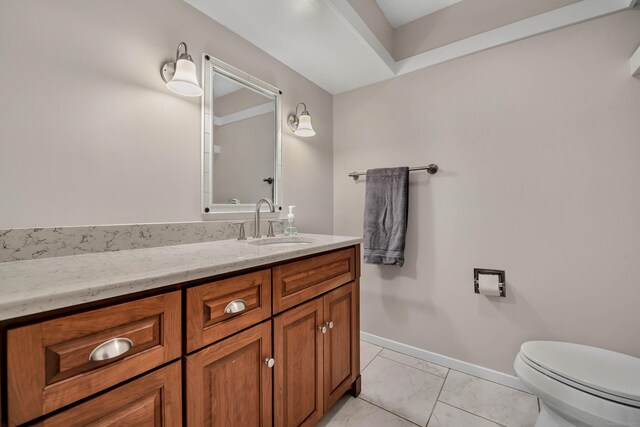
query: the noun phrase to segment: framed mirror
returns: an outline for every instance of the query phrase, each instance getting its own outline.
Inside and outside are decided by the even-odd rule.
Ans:
[[[282,202],[280,90],[209,55],[203,54],[202,140],[202,214],[204,219],[246,217],[255,211],[256,202],[262,198],[272,199],[278,211]]]

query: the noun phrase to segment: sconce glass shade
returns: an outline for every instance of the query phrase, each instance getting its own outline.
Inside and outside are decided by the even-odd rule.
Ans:
[[[302,113],[297,120],[299,120],[297,128],[294,133],[295,135],[303,137],[310,137],[315,135],[316,133],[311,124],[311,119],[309,114]]]
[[[175,73],[172,79],[167,82],[167,88],[173,92],[180,95],[192,97],[202,96],[204,92],[198,83],[195,64],[191,61],[187,59],[179,59],[176,63]]]

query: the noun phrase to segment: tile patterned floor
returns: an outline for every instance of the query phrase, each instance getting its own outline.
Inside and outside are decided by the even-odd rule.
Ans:
[[[346,395],[318,423],[318,427],[416,427],[529,427],[534,426],[539,409],[538,399],[533,395],[459,372],[365,342],[361,341],[362,392],[357,399]]]

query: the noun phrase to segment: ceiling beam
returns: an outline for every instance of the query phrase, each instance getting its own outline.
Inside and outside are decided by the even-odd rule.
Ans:
[[[397,62],[397,74],[402,75],[416,70],[435,65],[513,42],[611,14],[633,7],[636,0],[582,0],[582,1],[525,19],[419,54]]]
[[[214,125],[219,126],[223,126],[269,113],[274,111],[275,107],[273,101],[251,107],[229,114],[225,116],[214,116],[213,121]]]
[[[392,57],[347,0],[328,0],[353,29],[393,72],[397,76],[503,45],[614,13],[634,7],[638,0],[585,0],[528,18],[418,54],[396,62]]]
[[[328,3],[332,6],[339,16],[343,17],[350,26],[354,29],[356,33],[382,60],[395,75],[396,61],[391,55],[369,27],[351,5],[348,0],[328,0]]]

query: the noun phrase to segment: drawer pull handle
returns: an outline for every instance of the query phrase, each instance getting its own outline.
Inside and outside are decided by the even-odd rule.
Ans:
[[[269,368],[273,368],[273,367],[275,364],[275,360],[272,358],[265,358],[264,360],[264,364]]]
[[[232,314],[239,313],[245,310],[246,310],[246,302],[242,299],[236,299],[232,301],[225,307],[224,312],[226,314]]]
[[[124,354],[130,350],[133,345],[132,340],[125,338],[114,338],[104,342],[93,349],[89,356],[89,361],[102,361],[114,358]]]
[[[327,330],[327,326],[325,325],[323,325],[319,327],[319,329],[322,334],[326,334]]]

